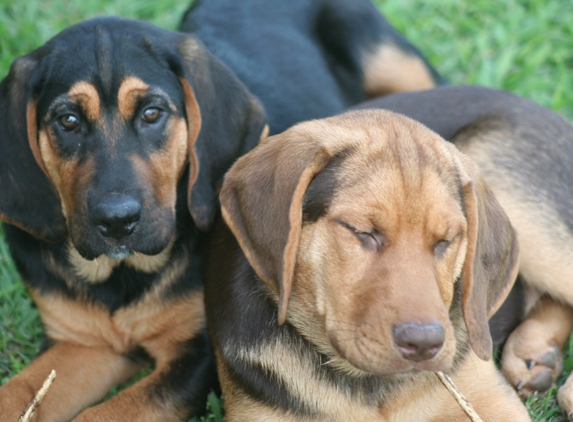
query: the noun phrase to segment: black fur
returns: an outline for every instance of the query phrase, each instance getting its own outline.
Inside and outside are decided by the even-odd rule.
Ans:
[[[186,12],[179,30],[192,33],[205,44],[212,53],[233,70],[249,89],[264,105],[270,127],[270,134],[280,133],[297,122],[334,115],[352,105],[364,100],[362,58],[365,53],[384,43],[391,43],[409,54],[423,59],[419,52],[386,21],[369,0],[253,0],[249,1],[221,0],[199,0]],[[444,82],[428,64],[428,69],[438,85]]]

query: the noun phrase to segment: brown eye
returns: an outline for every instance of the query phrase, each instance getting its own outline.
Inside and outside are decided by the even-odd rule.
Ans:
[[[76,129],[79,125],[79,120],[75,115],[71,114],[67,114],[58,118],[58,122],[63,131],[72,131]]]
[[[147,123],[153,123],[157,121],[161,114],[161,112],[158,108],[152,107],[145,109],[142,115],[142,120]]]
[[[434,244],[434,253],[437,258],[442,258],[445,253],[451,242],[446,240],[440,240]]]

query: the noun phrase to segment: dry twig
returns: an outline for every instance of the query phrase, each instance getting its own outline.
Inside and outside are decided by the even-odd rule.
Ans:
[[[483,422],[471,404],[459,390],[455,385],[452,380],[448,375],[440,371],[435,373],[440,380],[446,388],[452,395],[458,403],[462,409],[468,416],[472,422]]]
[[[55,370],[52,370],[47,379],[45,380],[40,389],[36,394],[33,399],[29,402],[19,418],[18,422],[29,422],[31,419],[36,409],[41,403],[48,391],[54,380],[56,376]]]

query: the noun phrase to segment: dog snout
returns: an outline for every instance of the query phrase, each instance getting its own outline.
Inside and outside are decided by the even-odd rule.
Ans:
[[[132,197],[126,196],[111,196],[102,201],[95,206],[92,211],[92,223],[104,237],[110,237],[116,239],[121,239],[132,234],[137,226],[141,216],[142,207],[140,201]]]
[[[445,329],[440,323],[431,323],[427,324],[419,323],[405,323],[393,328],[394,342],[402,356],[406,359],[411,361],[418,362],[429,360],[436,356],[443,346],[445,339]]]

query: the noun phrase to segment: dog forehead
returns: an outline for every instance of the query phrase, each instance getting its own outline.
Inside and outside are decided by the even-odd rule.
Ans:
[[[63,31],[41,48],[41,54],[36,55],[42,79],[38,102],[38,114],[44,113],[55,98],[67,94],[73,86],[81,82],[94,86],[102,101],[114,102],[122,85],[129,78],[137,78],[150,86],[155,86],[176,100],[181,98],[181,90],[177,77],[170,68],[167,58],[169,49],[175,51],[178,42],[170,32],[142,22],[116,18],[98,18],[75,25]]]
[[[446,214],[450,210],[461,210],[461,206],[455,205],[462,202],[463,171],[460,167],[460,162],[445,140],[423,126],[405,117],[385,112],[379,113],[374,112],[352,119],[353,147],[337,163],[334,177],[336,181],[331,212],[337,213],[344,209],[369,210],[378,209],[395,212],[424,212],[424,208],[430,207],[434,210],[443,209]]]

